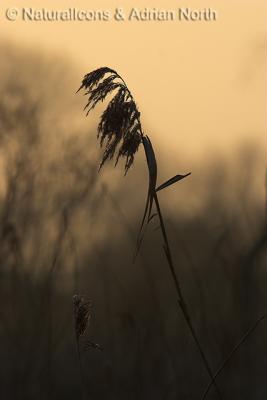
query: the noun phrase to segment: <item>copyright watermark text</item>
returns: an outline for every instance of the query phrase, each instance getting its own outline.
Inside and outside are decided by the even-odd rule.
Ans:
[[[21,7],[23,8],[9,7],[5,13],[6,19],[10,21],[37,22],[67,22],[76,21],[80,22],[107,21],[134,21],[132,22],[158,21],[162,22],[167,21],[195,22],[202,21],[216,21],[218,18],[218,14],[217,10],[210,8],[193,9],[186,7],[181,7],[177,9],[139,8],[134,7],[134,8],[127,10],[123,8],[115,8],[114,10],[106,9],[99,9],[89,10],[74,8],[70,8],[62,10],[42,8],[41,9]]]

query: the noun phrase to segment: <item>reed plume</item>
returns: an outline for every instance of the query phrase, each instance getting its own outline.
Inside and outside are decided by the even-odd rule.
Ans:
[[[88,101],[85,107],[87,114],[96,106],[98,102],[103,102],[109,94],[114,96],[103,113],[100,119],[97,137],[99,138],[101,147],[106,143],[101,163],[99,168],[101,168],[106,161],[113,159],[117,150],[115,165],[121,157],[126,158],[125,167],[125,175],[133,163],[135,154],[137,151],[142,140],[143,135],[140,120],[140,114],[130,92],[122,78],[113,70],[106,67],[104,67],[85,75],[79,90],[85,89],[85,95],[88,95]]]

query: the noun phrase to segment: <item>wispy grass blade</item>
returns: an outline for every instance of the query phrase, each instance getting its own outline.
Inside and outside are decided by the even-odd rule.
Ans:
[[[157,192],[168,187],[181,180],[185,178],[190,175],[191,175],[191,172],[184,175],[176,175],[159,186],[157,187],[156,192]]]
[[[149,177],[148,191],[146,200],[144,213],[139,230],[137,238],[137,244],[134,259],[136,258],[139,252],[144,237],[145,231],[144,229],[145,225],[145,221],[147,225],[150,220],[153,205],[155,190],[156,192],[157,176],[157,163],[155,154],[150,140],[148,136],[143,136],[142,139],[143,145],[145,152],[148,167]]]

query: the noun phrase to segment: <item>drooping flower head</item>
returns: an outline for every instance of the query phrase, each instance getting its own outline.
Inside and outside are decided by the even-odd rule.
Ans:
[[[100,102],[104,101],[109,94],[113,96],[101,116],[98,128],[98,134],[97,136],[100,140],[100,145],[105,147],[100,167],[101,168],[106,161],[113,159],[116,152],[116,165],[120,157],[126,158],[125,165],[125,175],[133,163],[135,154],[138,149],[143,137],[142,129],[140,121],[140,114],[130,92],[123,79],[113,70],[107,67],[103,67],[93,71],[85,76],[79,89],[85,89],[85,94],[88,95],[88,101],[85,107],[87,114]]]

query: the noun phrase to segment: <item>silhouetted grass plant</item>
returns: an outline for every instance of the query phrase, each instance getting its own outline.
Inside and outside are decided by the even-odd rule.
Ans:
[[[148,190],[144,213],[138,235],[137,244],[137,253],[141,245],[144,236],[145,228],[154,217],[158,217],[163,240],[163,247],[170,273],[174,283],[177,295],[178,304],[197,347],[206,370],[210,378],[216,389],[218,397],[222,400],[222,396],[214,379],[212,371],[208,360],[203,349],[192,321],[185,297],[182,291],[181,284],[176,271],[163,216],[158,196],[158,192],[187,177],[190,173],[183,175],[180,174],[176,175],[157,187],[157,163],[156,158],[150,138],[144,134],[140,120],[140,114],[132,95],[125,82],[117,72],[107,67],[103,67],[93,71],[85,76],[78,91],[84,89],[88,99],[85,109],[88,115],[90,111],[94,109],[97,104],[106,100],[109,95],[113,96],[100,118],[97,135],[104,150],[102,159],[99,170],[107,160],[112,160],[115,156],[115,166],[120,158],[125,158],[125,175],[133,164],[135,154],[138,150],[141,143],[142,143],[146,156],[149,178]],[[152,214],[153,205],[155,206],[156,214]]]

